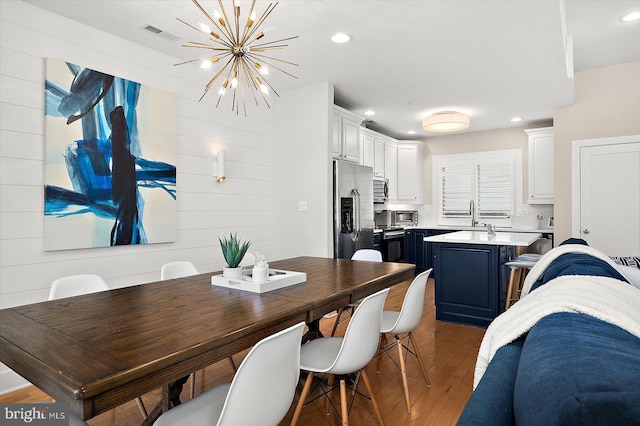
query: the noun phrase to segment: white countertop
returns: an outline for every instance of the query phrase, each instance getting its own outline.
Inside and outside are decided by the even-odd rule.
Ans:
[[[542,236],[540,233],[525,233],[503,232],[496,232],[495,235],[488,235],[486,231],[460,231],[423,238],[425,242],[438,243],[454,243],[477,244],[494,245],[517,246],[529,246]]]

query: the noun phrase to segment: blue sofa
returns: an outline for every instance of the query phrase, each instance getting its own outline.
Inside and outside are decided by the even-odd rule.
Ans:
[[[476,371],[476,387],[459,420],[457,425],[640,425],[640,313],[640,288],[606,258],[588,249],[572,246],[552,250],[540,260],[550,255],[525,286],[524,298],[490,324],[483,341]],[[484,340],[501,341],[500,331],[509,330],[509,324],[520,322],[532,325],[514,326],[517,336],[494,351],[486,367],[481,361],[483,349],[492,344]],[[532,312],[536,315],[533,319],[526,318]],[[615,294],[605,297],[607,290]]]

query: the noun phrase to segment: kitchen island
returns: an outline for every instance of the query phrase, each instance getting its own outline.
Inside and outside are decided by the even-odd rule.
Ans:
[[[516,256],[516,247],[528,247],[541,237],[541,233],[528,233],[496,232],[493,236],[484,231],[459,231],[424,238],[424,243],[432,243],[435,289],[436,319],[469,325],[486,327],[503,310],[509,273],[509,268],[503,264]]]

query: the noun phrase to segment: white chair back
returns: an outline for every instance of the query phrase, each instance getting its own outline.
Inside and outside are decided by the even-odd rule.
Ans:
[[[349,323],[343,339],[341,347],[332,367],[328,370],[333,374],[349,374],[359,370],[369,363],[376,352],[380,335],[380,328],[383,306],[389,290],[388,288],[371,295],[363,299],[353,315]]]
[[[379,262],[383,261],[381,252],[376,250],[370,249],[359,249],[352,255],[351,260],[359,260]]]
[[[305,324],[302,322],[266,338],[255,345],[240,365],[232,382],[218,421],[217,425],[277,425],[284,417],[288,411],[293,400],[300,373],[300,350],[302,335]]]
[[[98,275],[92,274],[79,274],[56,279],[52,284],[49,295],[49,300],[71,297],[86,294],[102,291],[109,290],[109,288],[105,281]]]
[[[162,264],[161,271],[161,280],[165,280],[179,278],[199,274],[199,272],[195,266],[191,262],[187,261],[177,261],[173,262]]]
[[[425,291],[428,278],[432,271],[432,268],[416,276],[406,292],[401,310],[395,324],[391,330],[382,330],[392,334],[398,334],[407,333],[413,330],[420,322],[422,317],[425,300]]]

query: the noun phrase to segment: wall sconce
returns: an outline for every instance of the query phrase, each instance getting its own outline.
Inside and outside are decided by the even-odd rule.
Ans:
[[[225,169],[225,150],[220,150],[215,157],[216,161],[214,165],[214,177],[216,177],[216,182],[220,183],[224,182],[226,178]]]

